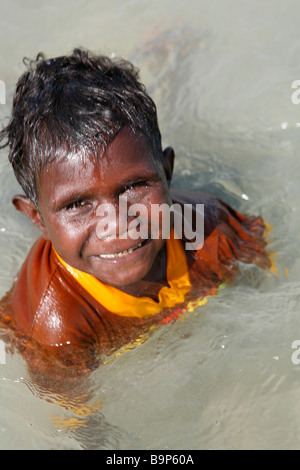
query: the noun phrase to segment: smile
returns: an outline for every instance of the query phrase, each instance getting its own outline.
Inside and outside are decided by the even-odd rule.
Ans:
[[[127,255],[132,253],[143,245],[143,243],[141,243],[137,245],[136,246],[120,252],[111,254],[107,254],[97,255],[100,257],[98,258],[107,259],[119,258]]]

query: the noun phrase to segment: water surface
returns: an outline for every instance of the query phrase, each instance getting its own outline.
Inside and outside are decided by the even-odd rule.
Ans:
[[[255,267],[242,265],[236,284],[226,289],[184,321],[158,329],[144,344],[109,361],[81,382],[69,395],[56,394],[30,377],[22,357],[6,353],[6,364],[0,365],[0,449],[300,449],[300,417],[299,395],[300,367],[292,362],[292,343],[300,338],[299,183],[300,106],[291,103],[292,82],[300,77],[299,57],[300,49],[299,27],[300,7],[298,0],[186,0],[134,0],[107,2],[102,0],[38,1],[3,0],[1,4],[0,33],[2,47],[0,54],[0,79],[6,82],[8,104],[0,105],[0,121],[5,123],[10,112],[14,86],[23,69],[22,57],[34,57],[41,50],[50,57],[70,52],[73,47],[81,45],[101,53],[127,57],[141,69],[141,77],[157,104],[164,144],[174,146],[177,157],[173,187],[201,189],[220,196],[240,211],[263,216],[273,226],[272,247],[277,253],[278,275],[270,275]],[[1,296],[9,288],[30,247],[39,234],[25,218],[15,212],[10,202],[12,195],[20,191],[7,161],[7,151],[1,151],[0,158],[0,282]]]

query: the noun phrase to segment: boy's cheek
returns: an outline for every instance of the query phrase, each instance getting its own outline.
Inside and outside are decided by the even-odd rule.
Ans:
[[[64,222],[52,224],[47,227],[47,232],[49,240],[51,241],[58,254],[63,256],[70,253],[73,257],[78,251],[79,253],[85,239],[89,235],[83,229],[82,225],[78,226],[78,224],[74,225],[65,221]]]

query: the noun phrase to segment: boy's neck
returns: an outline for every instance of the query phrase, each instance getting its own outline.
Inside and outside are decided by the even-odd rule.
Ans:
[[[152,267],[146,277],[140,280],[133,284],[121,287],[118,287],[118,289],[128,294],[132,295],[136,297],[149,297],[156,301],[158,300],[158,294],[162,287],[168,286],[167,278],[166,274],[167,266],[167,254],[166,243],[158,254]]]

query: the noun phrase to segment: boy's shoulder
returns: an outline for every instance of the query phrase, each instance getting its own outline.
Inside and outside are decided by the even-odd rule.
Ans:
[[[198,192],[176,190],[172,192],[173,199],[173,203],[186,204],[191,204],[195,213],[197,204],[204,204],[204,243],[199,253],[198,259],[206,260],[207,265],[214,270],[222,281],[232,281],[235,277],[237,270],[237,260],[246,263],[256,264],[262,268],[269,269],[271,265],[270,257],[267,248],[267,244],[266,237],[267,233],[266,226],[262,217],[242,214],[227,203],[217,197]]]
[[[254,219],[263,220],[259,217],[253,217],[242,214],[232,207],[229,204],[215,196],[206,193],[183,190],[173,190],[171,191],[173,203],[178,203],[181,205],[187,204],[192,205],[194,212],[197,208],[197,205],[203,204],[204,208],[204,214],[205,228],[206,236],[208,229],[210,231],[225,223],[230,224],[235,222],[245,224],[245,226],[251,225]]]
[[[216,197],[208,194],[196,191],[180,190],[176,189],[172,189],[171,192],[173,202],[183,204],[190,204],[194,205],[199,204],[209,205],[210,208],[216,205],[218,200]]]
[[[229,206],[215,196],[206,193],[183,190],[176,190],[171,191],[173,204],[180,204],[183,208],[183,213],[185,213],[184,205],[192,206],[192,218],[191,222],[194,230],[198,230],[197,223],[197,218],[196,214],[200,212],[196,206],[203,205],[204,209],[200,211],[204,218],[204,238],[207,238],[210,233],[219,226],[220,220],[224,219],[226,213],[230,210],[232,210]]]
[[[55,254],[51,243],[41,237],[31,248],[21,269],[10,296],[10,307],[12,311],[13,321],[16,327],[21,329],[42,344],[49,346],[62,345],[70,340],[70,331],[77,335],[81,331],[80,324],[77,329],[73,327],[82,319],[88,303],[81,293],[80,289],[77,284],[59,262]],[[84,324],[85,335],[87,339],[92,332],[86,330],[88,325]]]

